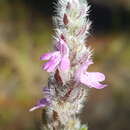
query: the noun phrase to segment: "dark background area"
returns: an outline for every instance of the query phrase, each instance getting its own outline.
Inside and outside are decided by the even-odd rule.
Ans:
[[[122,29],[126,31],[128,31],[130,28],[130,10],[129,10],[122,5],[122,3],[118,4],[110,5],[106,2],[102,3],[96,2],[92,0],[90,0],[88,1],[91,6],[91,9],[90,18],[93,22],[93,26],[94,32],[99,31],[103,32],[114,31],[121,31]],[[53,3],[57,1],[55,0],[44,1],[42,0],[24,0],[24,3],[31,9],[36,13],[37,13],[50,18],[54,13],[54,5]],[[111,2],[110,0],[111,4],[113,4],[112,1]]]
[[[94,33],[97,32],[106,33],[104,32],[116,31],[114,32],[122,31],[122,29],[125,31],[129,31],[130,29],[130,10],[123,5],[127,4],[127,0],[124,0],[123,4],[122,4],[121,0],[118,2],[117,0],[117,3],[113,3],[111,0],[108,2],[99,2],[102,0],[88,0],[89,4],[91,5],[91,9],[90,18],[93,22],[93,29]],[[51,19],[51,17],[54,13],[54,2],[55,4],[57,0],[8,0],[10,4],[22,3],[26,5],[26,7],[30,9],[32,13],[32,16],[39,15],[43,16],[44,17],[48,17],[46,18]]]
[[[52,47],[52,37],[53,33],[52,16],[54,13],[54,8],[53,4],[54,0],[1,0],[0,3],[0,130],[40,130],[41,126],[41,109],[31,113],[28,111],[42,96],[42,88],[46,85],[48,74],[41,69],[42,62],[38,59],[44,52],[48,52]],[[102,72],[106,75],[106,83],[110,86],[102,90],[90,89],[85,106],[81,115],[82,122],[88,124],[89,130],[130,130],[130,90],[130,0],[89,0],[90,6],[91,4],[90,18],[92,22],[91,35],[86,42],[94,48],[94,56],[93,56],[95,64],[91,68],[90,70]]]

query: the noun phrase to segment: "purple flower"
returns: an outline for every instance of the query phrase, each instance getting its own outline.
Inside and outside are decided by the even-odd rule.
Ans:
[[[49,105],[50,103],[48,99],[46,98],[44,98],[40,100],[34,107],[29,110],[30,112],[40,108],[44,108],[44,107]]]
[[[88,60],[82,65],[81,66],[77,71],[75,77],[75,79],[79,81],[81,83],[89,87],[89,88],[93,88],[92,87],[97,89],[101,89],[107,86],[108,85],[104,85],[99,82],[101,82],[105,80],[105,75],[99,72],[86,72],[87,68],[88,70],[89,65],[93,64],[92,60]]]
[[[64,71],[68,69],[69,69],[70,65],[69,54],[69,49],[67,45],[64,40],[61,39],[58,43],[56,47],[57,49],[57,51],[49,53],[47,53],[43,55],[42,55],[40,59],[43,60],[48,60],[48,62],[43,65],[43,69],[47,71],[48,72],[53,72],[56,68],[57,67],[58,67],[62,70],[60,71]]]
[[[50,105],[51,103],[51,92],[49,88],[48,87],[44,87],[43,91],[45,96],[45,98],[42,98],[34,107],[29,110],[29,111],[33,111],[40,108],[43,108]]]

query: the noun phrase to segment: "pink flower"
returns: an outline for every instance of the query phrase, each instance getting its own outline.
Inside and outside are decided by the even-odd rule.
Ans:
[[[101,89],[107,86],[108,85],[104,85],[99,82],[101,82],[105,80],[105,75],[99,72],[86,72],[87,68],[88,70],[89,65],[93,64],[94,63],[90,60],[88,60],[82,65],[81,66],[77,71],[75,77],[75,79],[79,81],[81,83],[89,87],[89,88],[93,88],[92,87],[97,89]]]
[[[42,55],[40,59],[43,60],[48,60],[48,62],[43,65],[43,69],[47,71],[48,72],[53,72],[56,68],[57,67],[58,67],[62,70],[60,71],[64,71],[68,69],[69,69],[70,65],[69,54],[69,49],[67,45],[64,40],[61,39],[58,43],[56,47],[57,49],[57,51],[49,53],[47,53],[43,55]]]

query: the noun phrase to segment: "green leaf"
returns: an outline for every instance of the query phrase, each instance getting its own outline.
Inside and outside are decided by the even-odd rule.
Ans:
[[[88,129],[86,125],[82,125],[81,130],[88,130]]]

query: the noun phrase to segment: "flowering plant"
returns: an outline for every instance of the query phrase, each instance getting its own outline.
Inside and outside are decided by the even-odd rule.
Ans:
[[[86,89],[91,88],[101,89],[107,86],[99,82],[105,81],[105,75],[99,72],[88,72],[87,70],[90,65],[93,64],[92,56],[92,52],[90,48],[85,46],[85,40],[89,34],[89,30],[91,23],[88,18],[89,7],[86,0],[59,0],[57,4],[56,15],[54,16],[54,20],[56,28],[56,35],[54,40],[55,42],[55,48],[54,52],[43,54],[39,59],[48,61],[43,65],[43,69],[51,74],[48,80],[48,85],[43,89],[44,94],[44,98],[39,101],[34,107],[29,110],[32,111],[39,108],[43,108],[45,111],[47,120],[47,124],[44,125],[44,129],[55,130],[85,130],[88,128],[85,126],[80,124],[80,121],[77,116],[81,110],[83,106],[87,92]]]

